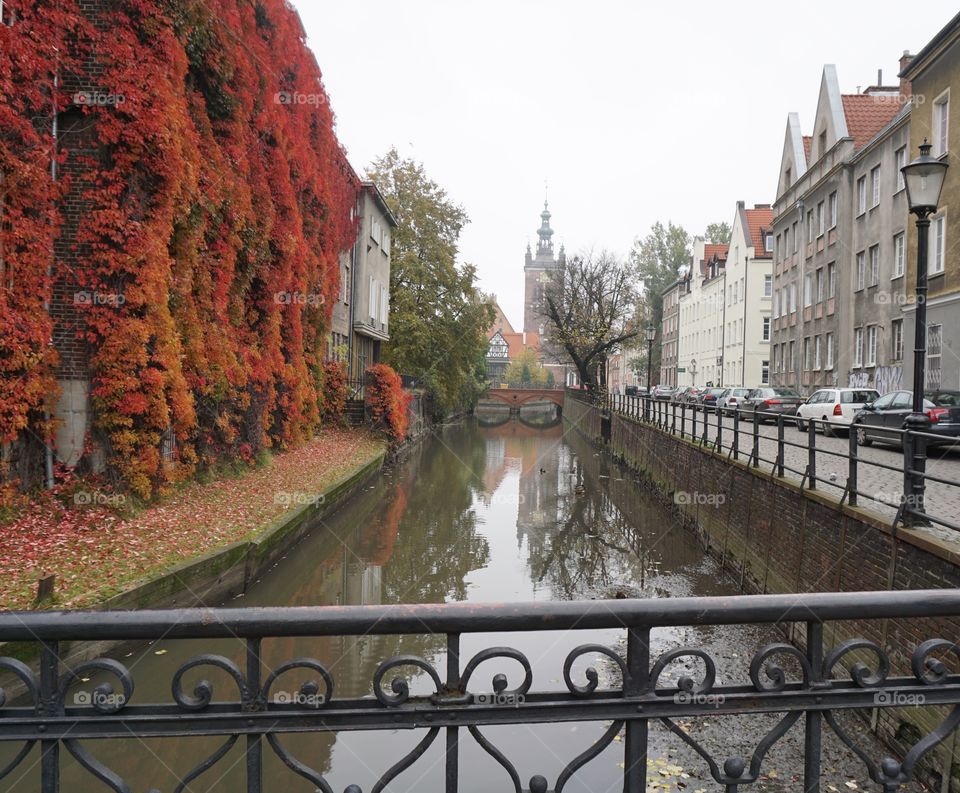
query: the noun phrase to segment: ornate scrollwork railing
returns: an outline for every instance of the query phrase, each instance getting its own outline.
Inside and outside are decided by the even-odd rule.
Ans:
[[[907,673],[894,677],[888,649],[854,636],[824,649],[824,633],[838,637],[842,620],[939,618],[960,616],[960,591],[929,591],[521,604],[119,612],[0,613],[0,639],[36,643],[41,651],[38,670],[14,658],[0,657],[0,678],[21,691],[15,702],[0,689],[0,743],[13,747],[0,771],[0,786],[40,744],[39,780],[42,793],[60,792],[60,747],[110,790],[127,793],[129,784],[88,749],[98,741],[119,736],[182,739],[192,736],[220,736],[216,750],[179,780],[176,793],[218,764],[242,738],[245,742],[247,792],[264,792],[263,761],[266,749],[323,793],[333,793],[324,773],[296,756],[281,742],[284,734],[346,730],[425,729],[422,739],[384,772],[371,790],[378,793],[420,759],[443,731],[446,737],[446,791],[457,791],[459,739],[465,731],[505,772],[498,789],[561,793],[578,770],[599,755],[624,731],[623,789],[630,792],[646,789],[648,725],[657,720],[701,757],[714,781],[729,793],[749,790],[761,777],[767,753],[802,717],[805,721],[804,791],[819,791],[821,733],[824,721],[859,760],[879,790],[893,791],[914,778],[920,761],[960,725],[960,646],[950,638],[932,637],[914,648]],[[406,654],[384,659],[374,671],[369,697],[337,696],[334,675],[320,660],[302,656],[265,670],[260,651],[264,637],[421,633],[446,636],[443,670],[431,659]],[[172,703],[134,703],[134,671],[115,659],[99,657],[70,668],[58,657],[61,643],[75,639],[145,640],[159,637],[201,639],[237,637],[246,643],[246,667],[220,655],[200,654],[179,664],[170,680]],[[797,622],[805,626],[805,648],[779,642],[758,649],[745,670],[750,684],[718,685],[717,660],[701,647],[678,647],[651,659],[650,631],[659,626]],[[550,779],[537,773],[524,784],[507,747],[495,745],[481,729],[487,725],[606,721],[605,732]],[[620,628],[627,634],[625,656],[602,644],[581,644],[557,663],[565,689],[536,690],[532,666],[525,654],[509,646],[488,647],[462,663],[460,644],[463,634],[595,629]],[[895,707],[910,700],[944,708],[945,717],[900,758],[872,756],[837,718],[842,710]],[[782,714],[747,757],[716,758],[677,720],[708,713],[713,717]],[[213,669],[233,682],[220,692],[205,678],[186,691],[183,679]],[[607,665],[604,676],[592,665],[574,680],[574,664],[584,657],[599,657]],[[508,660],[512,675],[496,670],[487,690],[475,682]],[[429,692],[414,695],[410,680],[414,675]],[[670,676],[667,670],[694,667],[703,671]],[[277,695],[282,677],[288,693]],[[101,682],[84,688],[94,674]]]

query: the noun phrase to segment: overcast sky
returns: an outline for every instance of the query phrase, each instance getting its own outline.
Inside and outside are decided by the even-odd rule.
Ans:
[[[933,0],[914,6],[900,2],[808,2],[799,7],[767,2],[581,2],[526,0],[476,2],[369,0],[337,3],[296,0],[336,115],[338,134],[358,172],[392,146],[423,163],[429,175],[466,209],[472,221],[461,237],[461,258],[477,265],[483,290],[495,293],[511,321],[520,330],[523,298],[522,266],[526,243],[535,242],[546,180],[556,237],[571,253],[595,245],[626,255],[635,237],[644,235],[654,221],[670,219],[697,234],[711,221],[731,221],[738,198],[750,204],[773,202],[788,111],[799,111],[804,134],[810,134],[823,64],[835,62],[843,94],[874,84],[880,68],[886,84],[895,84],[899,57],[905,48],[915,53],[956,13],[956,2]]]

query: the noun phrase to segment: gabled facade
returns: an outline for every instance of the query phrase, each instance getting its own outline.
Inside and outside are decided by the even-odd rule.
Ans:
[[[909,83],[913,94],[918,100],[912,111],[907,162],[919,155],[919,146],[925,138],[934,146],[930,154],[953,161],[947,172],[937,212],[931,218],[928,251],[928,283],[925,378],[927,388],[960,389],[960,256],[956,254],[960,233],[960,167],[952,155],[960,151],[960,121],[956,109],[960,99],[960,14],[958,14],[901,70],[901,77]],[[904,387],[911,388],[913,373],[912,354],[916,311],[912,296],[916,279],[917,233],[914,219],[911,215],[906,227],[907,241],[906,290],[911,302],[904,306],[905,365],[904,370]]]
[[[789,115],[773,213],[773,294],[771,328],[771,382],[807,393],[822,386],[869,385],[879,387],[894,379],[890,367],[898,362],[894,334],[903,330],[894,324],[903,283],[892,276],[899,248],[894,236],[903,230],[905,208],[896,178],[898,156],[909,120],[909,99],[900,86],[872,86],[859,94],[841,95],[835,67],[826,65],[822,75],[812,136],[802,136],[796,114]]]
[[[741,200],[737,205],[733,223],[725,272],[723,347],[723,370],[720,384],[732,386],[739,385],[752,387],[769,383],[770,371],[773,237],[772,224],[773,211],[769,204],[759,204],[748,210]]]
[[[677,365],[677,385],[722,384],[723,350],[723,333],[725,322],[725,272],[728,245],[705,243],[701,237],[695,237],[693,241],[693,253],[690,265],[681,276],[679,300],[679,331]]]

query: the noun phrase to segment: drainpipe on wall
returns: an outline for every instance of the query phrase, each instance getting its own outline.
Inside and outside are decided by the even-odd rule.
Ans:
[[[720,354],[721,364],[720,371],[718,377],[718,386],[723,385],[724,377],[724,369],[726,364],[725,349],[725,319],[727,298],[726,283],[727,268],[725,266],[723,277],[723,298],[724,296],[721,326],[721,356]]]
[[[748,268],[749,256],[745,255],[744,268],[745,266],[744,287],[743,295],[744,305],[743,332],[742,352],[741,359],[742,359],[741,376],[742,385],[745,385],[746,342],[747,328],[747,308],[748,310],[747,296],[749,280],[749,275]]]
[[[361,233],[358,228],[357,236],[351,250],[350,262],[351,262],[349,306],[348,311],[348,382],[353,380],[354,360],[354,332],[353,328],[356,293],[357,250],[360,240]],[[358,225],[363,226],[360,217],[360,207],[361,197],[359,191],[356,202],[356,214]]]
[[[52,108],[52,140],[50,170],[52,182],[56,182],[57,176],[56,158],[58,134],[58,112],[56,102],[56,93],[58,86],[58,71],[53,75]],[[53,453],[49,436],[44,440],[45,450],[46,488],[52,490],[54,486],[54,477],[53,470],[54,466]],[[52,283],[53,271],[53,259],[48,261],[47,272],[48,285]],[[49,409],[45,407],[44,412],[44,419],[48,436],[51,421]],[[44,310],[49,317],[51,309],[49,293],[44,299]],[[0,19],[2,19],[2,5],[0,5]],[[59,54],[57,49],[57,63],[59,67]]]

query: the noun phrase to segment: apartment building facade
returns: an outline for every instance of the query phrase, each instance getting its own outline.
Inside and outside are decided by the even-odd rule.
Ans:
[[[925,384],[927,388],[960,389],[960,258],[956,254],[960,233],[960,168],[954,163],[947,171],[937,212],[930,219],[928,254],[928,287],[926,336]],[[960,151],[960,126],[955,107],[960,98],[960,14],[957,14],[901,71],[901,78],[908,81],[916,101],[912,110],[907,162],[918,156],[920,144],[926,139],[932,146],[931,154],[946,159]],[[911,302],[904,304],[904,332],[907,352],[904,362],[904,387],[911,388],[913,375],[913,344],[916,314],[913,292],[916,280],[917,232],[913,216],[909,218],[906,230],[907,241],[906,290]],[[954,88],[958,90],[958,97],[951,96]]]
[[[679,331],[679,302],[681,290],[681,279],[677,278],[662,294],[662,318],[660,334],[661,353],[660,358],[660,374],[658,382],[673,387],[678,385],[677,378]]]
[[[357,238],[351,249],[340,255],[340,290],[332,312],[330,341],[328,345],[328,357],[347,361],[348,375],[351,379],[360,378],[366,368],[380,362],[381,345],[389,339],[389,307],[391,236],[397,222],[379,190],[373,182],[361,182],[354,216],[357,222]]]
[[[726,283],[727,244],[706,243],[701,237],[694,237],[691,264],[682,272],[678,305],[679,313],[677,385],[723,384],[723,335],[726,319],[725,291]]]
[[[748,210],[743,201],[738,201],[732,226],[725,272],[726,287],[724,297],[725,305],[723,335],[723,368],[721,385],[741,385],[750,387],[769,383],[770,373],[773,237],[772,228],[773,210],[769,204],[759,204]]]
[[[812,136],[802,135],[798,114],[788,116],[773,217],[773,285],[771,329],[771,383],[807,393],[824,386],[869,386],[884,390],[899,381],[902,353],[896,339],[902,337],[902,294],[903,277],[896,275],[903,261],[905,204],[898,176],[909,126],[910,103],[903,86],[872,86],[857,94],[841,94],[834,65],[824,66]]]

